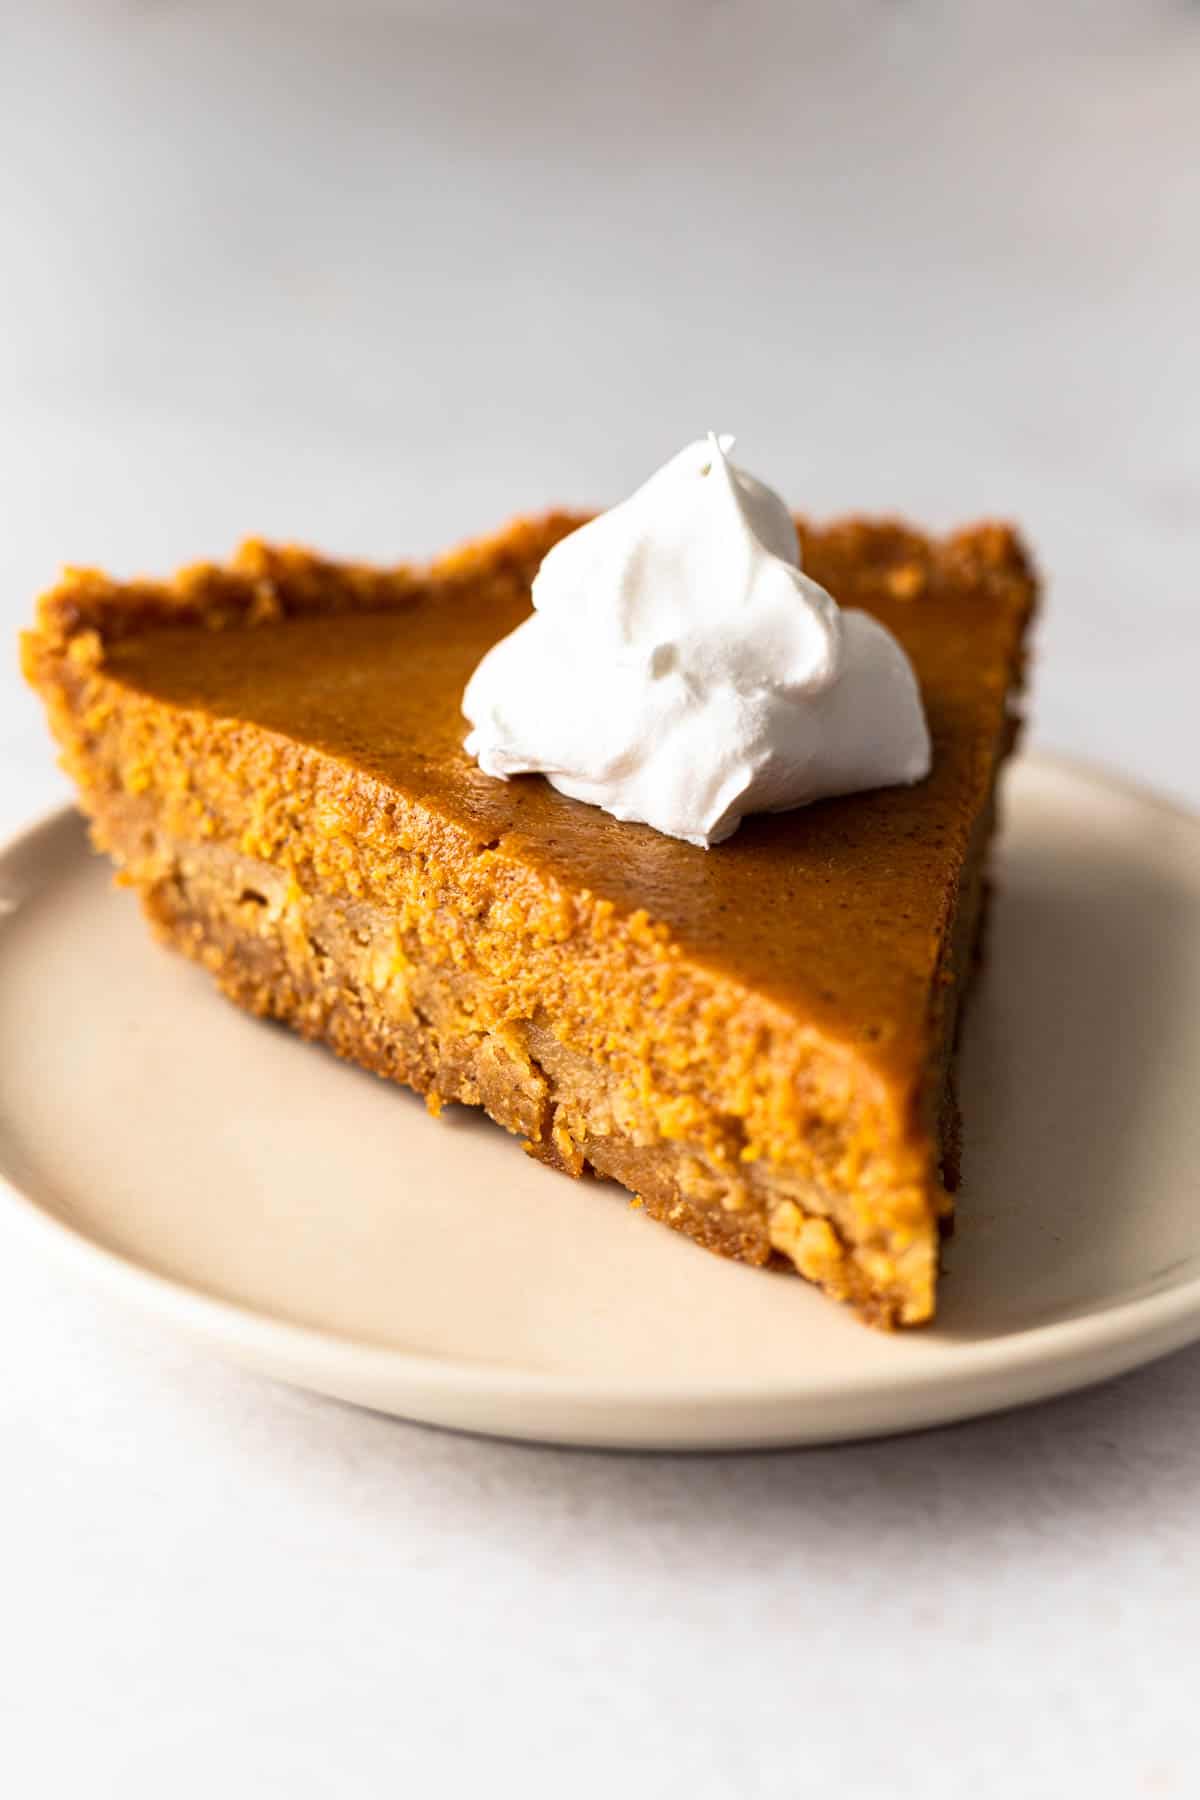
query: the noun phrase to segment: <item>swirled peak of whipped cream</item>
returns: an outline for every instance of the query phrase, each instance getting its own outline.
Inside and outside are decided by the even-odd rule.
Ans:
[[[532,585],[533,614],[482,658],[464,691],[463,710],[472,727],[465,748],[492,777],[540,771],[560,792],[696,845],[708,847],[729,837],[748,813],[791,809],[830,796],[920,780],[930,771],[930,742],[916,680],[903,650],[887,630],[865,612],[842,609],[801,570],[795,525],[780,496],[730,462],[733,439],[711,435],[687,446],[622,503],[585,524],[549,550]]]

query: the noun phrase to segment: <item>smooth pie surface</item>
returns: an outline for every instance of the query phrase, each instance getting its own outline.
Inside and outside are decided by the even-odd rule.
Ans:
[[[1200,826],[1137,794],[1057,764],[1024,763],[1013,771],[990,961],[968,1027],[963,1069],[968,1169],[936,1328],[898,1338],[871,1333],[800,1283],[721,1261],[646,1223],[615,1187],[568,1183],[528,1161],[504,1133],[458,1110],[435,1123],[413,1099],[228,1008],[200,973],[151,945],[129,896],[113,892],[71,814],[18,842],[0,861],[0,1164],[12,1210],[90,1276],[249,1365],[332,1394],[447,1425],[570,1442],[671,1447],[817,1441],[924,1425],[1037,1397],[1111,1374],[1200,1335],[1200,1223],[1193,1192],[1200,1147]]]
[[[900,640],[917,673],[933,741],[933,773],[913,788],[888,788],[746,821],[734,838],[712,853],[564,798],[537,776],[502,782],[483,774],[463,749],[462,690],[483,653],[529,614],[529,585],[545,545],[535,521],[532,557],[505,589],[490,580],[447,595],[434,587],[385,612],[296,618],[259,630],[213,631],[197,627],[148,630],[105,646],[105,675],[157,700],[265,728],[363,771],[561,886],[610,900],[624,918],[644,909],[690,957],[845,1043],[884,1077],[910,1088],[921,1079],[929,1051],[930,988],[975,823],[984,807],[994,764],[1006,744],[1006,707],[1033,593],[1022,550],[1005,527],[973,527],[956,539],[931,540],[898,526],[852,522],[803,533],[805,568],[842,603],[870,611]]]

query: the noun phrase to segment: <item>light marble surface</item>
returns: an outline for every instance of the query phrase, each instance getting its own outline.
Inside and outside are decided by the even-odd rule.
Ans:
[[[698,429],[736,430],[748,462],[813,510],[898,509],[940,525],[988,512],[1020,518],[1052,583],[1038,669],[1035,740],[1106,761],[1200,805],[1196,694],[1200,663],[1200,8],[1175,0],[996,6],[829,4],[375,5],[0,8],[0,627],[8,639],[60,560],[159,569],[261,531],[369,554],[421,553],[527,505],[614,496]],[[503,1793],[660,1796],[1194,1794],[1200,1766],[1194,1686],[1200,1555],[1200,1350],[1078,1399],[937,1435],[823,1453],[680,1461],[529,1451],[400,1426],[235,1375],[79,1294],[7,1231],[1,1259],[0,1753],[12,1793],[195,1797]],[[14,829],[64,792],[10,660],[0,667],[0,829]]]

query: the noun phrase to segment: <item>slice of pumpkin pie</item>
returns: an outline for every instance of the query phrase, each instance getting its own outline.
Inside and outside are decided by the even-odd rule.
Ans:
[[[804,572],[836,601],[883,627],[908,658],[928,727],[928,775],[748,818],[712,849],[560,791],[539,773],[487,772],[464,746],[463,692],[487,652],[530,617],[531,588],[546,555],[585,519],[558,513],[519,522],[425,567],[375,569],[249,542],[229,566],[192,567],[168,582],[118,582],[76,569],[43,598],[22,652],[100,848],[112,856],[162,940],[204,965],[229,997],[426,1096],[432,1112],[451,1100],[482,1107],[541,1160],[576,1177],[590,1170],[624,1184],[652,1214],[711,1249],[751,1263],[789,1265],[877,1325],[919,1324],[934,1313],[939,1244],[956,1178],[958,1129],[952,1069],[957,1020],[975,963],[998,770],[1010,746],[1035,580],[1012,531],[989,524],[935,539],[893,523],[798,524]],[[597,703],[585,671],[553,695],[584,717]],[[454,1210],[447,1206],[447,1253],[454,1252]]]

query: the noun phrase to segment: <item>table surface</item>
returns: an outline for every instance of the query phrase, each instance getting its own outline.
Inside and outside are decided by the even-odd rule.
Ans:
[[[0,25],[0,573],[0,626],[8,640],[61,561],[159,570],[261,533],[379,557],[422,554],[528,506],[608,500],[707,427],[737,431],[746,462],[813,512],[896,510],[940,527],[986,513],[1020,519],[1050,582],[1039,646],[1034,742],[1098,759],[1200,805],[1195,695],[1200,664],[1200,331],[1200,7],[1167,1],[965,7],[618,1],[588,14],[537,3],[277,5],[5,9]],[[0,1262],[1,1543],[0,1734],[15,1793],[275,1796],[502,1791],[683,1796],[1193,1794],[1200,1762],[1195,1613],[1200,1581],[1200,1349],[1063,1403],[925,1436],[822,1452],[682,1460],[522,1449],[405,1426],[243,1377],[80,1292],[8,1229]],[[0,668],[0,830],[12,830],[63,796],[36,713],[6,658]]]

